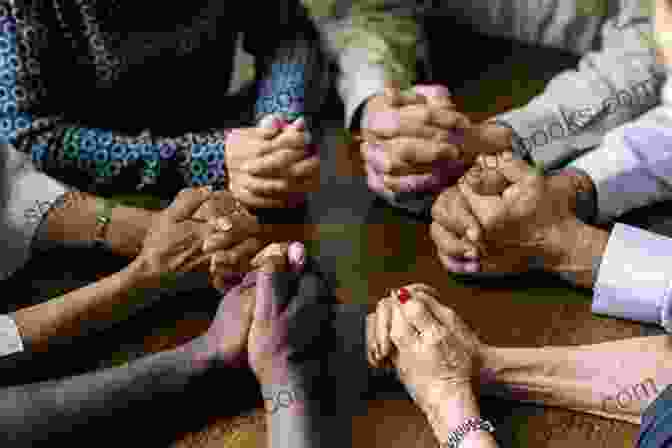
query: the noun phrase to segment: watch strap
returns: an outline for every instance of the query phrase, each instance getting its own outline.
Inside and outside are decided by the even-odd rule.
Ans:
[[[581,186],[577,184],[576,203],[576,217],[586,224],[592,225],[596,222],[598,211],[598,206],[597,192],[596,188],[588,189],[581,188]],[[547,175],[551,176],[565,172],[573,172],[579,175],[590,177],[586,172],[580,169],[572,167],[568,167],[549,171]]]

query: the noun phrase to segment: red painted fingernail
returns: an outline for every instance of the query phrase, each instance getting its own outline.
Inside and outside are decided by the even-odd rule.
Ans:
[[[411,296],[409,291],[405,288],[399,288],[398,291],[398,298],[400,303],[403,304],[407,302],[410,298]]]

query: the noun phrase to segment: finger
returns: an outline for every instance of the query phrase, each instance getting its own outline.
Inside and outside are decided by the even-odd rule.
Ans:
[[[306,121],[304,117],[300,117],[295,120],[295,121],[288,125],[289,129],[291,129],[297,132],[301,132],[306,131]]]
[[[315,155],[310,157],[306,158],[292,164],[289,168],[288,174],[292,177],[297,178],[316,176],[319,177],[320,168],[321,164],[321,159],[319,155]]]
[[[286,149],[279,149],[261,157],[251,159],[241,164],[240,169],[252,176],[271,177],[284,174],[292,165],[306,158],[306,154],[304,150]]]
[[[425,174],[423,175],[391,176],[387,175],[383,175],[383,183],[385,188],[396,193],[407,193],[414,192],[418,193],[437,188],[440,183],[440,179],[437,175],[431,174]]]
[[[290,244],[287,242],[275,242],[269,244],[261,250],[254,256],[250,262],[251,266],[256,269],[261,268],[266,261],[270,257],[287,258],[289,253],[289,248]]]
[[[389,140],[383,144],[383,151],[392,158],[411,165],[418,164],[430,164],[444,160],[457,160],[460,156],[460,149],[455,145],[434,140],[430,140],[411,137],[399,137]],[[389,171],[388,174],[395,174],[395,171]]]
[[[457,317],[456,313],[450,308],[440,303],[435,296],[431,296],[421,291],[418,294],[417,299],[422,301],[439,324],[443,326],[450,331],[454,329]]]
[[[415,330],[424,338],[436,337],[440,332],[441,325],[423,301],[416,298],[411,294],[411,299],[400,306],[406,319]]]
[[[190,218],[206,200],[208,200],[212,192],[212,187],[204,187],[202,188],[187,188],[180,191],[170,206],[162,212],[175,221],[181,221]]]
[[[376,332],[376,313],[369,313],[366,318],[366,329],[367,351],[367,358],[370,366],[377,368],[380,366],[376,354],[377,343]]]
[[[440,85],[415,85],[411,90],[425,97],[430,106],[441,108],[454,108],[455,106],[451,99],[450,91],[444,86]]]
[[[211,193],[211,194],[207,201],[201,205],[201,206],[192,216],[192,220],[207,221],[216,217],[229,215],[235,209],[235,200],[229,191],[223,190],[219,190]]]
[[[252,270],[251,262],[249,261],[263,248],[263,243],[259,240],[255,238],[249,238],[227,250],[212,253],[210,271],[211,275],[216,276],[241,276]]]
[[[241,164],[245,161],[262,156],[270,152],[274,149],[272,141],[275,131],[266,129],[253,128],[239,131],[234,130],[228,135],[226,143],[226,158],[227,164],[234,162]]]
[[[256,320],[265,321],[269,321],[277,318],[287,302],[287,292],[288,288],[283,287],[282,283],[287,279],[281,274],[286,273],[287,266],[286,257],[280,257],[273,255],[265,258],[265,261],[261,267],[256,278],[256,300],[254,316]]]
[[[273,197],[279,195],[283,195],[290,191],[290,187],[289,180],[285,178],[268,178],[248,175],[246,174],[240,174],[239,181],[245,185],[247,190],[251,192],[254,196]]]
[[[439,291],[433,287],[429,285],[421,283],[413,283],[415,284],[410,284],[404,287],[411,293],[416,293],[426,295],[433,297],[439,297]]]
[[[502,196],[488,196],[476,194],[466,182],[457,185],[471,211],[480,224],[483,231],[487,233],[490,230],[502,224],[504,220],[509,219],[510,203],[506,202]],[[514,188],[514,185],[508,188]]]
[[[495,156],[485,156],[481,155],[472,167],[461,180],[467,183],[476,194],[490,196],[497,195],[501,195],[506,189],[510,185],[506,178],[496,169],[483,169],[484,164],[487,163],[484,159]]]
[[[392,347],[390,337],[390,333],[392,318],[392,308],[389,303],[390,298],[385,298],[378,302],[378,306],[376,312],[376,335],[378,359],[382,360],[388,357],[391,353]]]
[[[442,129],[444,132],[434,136],[434,138],[461,144],[467,143],[466,136],[468,131],[473,127],[471,122],[467,116],[452,109],[440,108],[433,108],[431,111],[431,118],[429,123]]]
[[[497,126],[492,126],[490,122],[485,124],[471,126],[465,129],[464,138],[464,151],[469,154],[476,155],[483,153],[488,154],[496,154],[511,150],[510,129],[504,128]]]
[[[395,195],[392,191],[386,188],[383,182],[383,176],[379,174],[369,166],[368,164],[366,168],[367,174],[367,185],[370,190],[389,200],[393,200]]]
[[[450,257],[477,258],[479,254],[479,249],[477,245],[464,239],[461,239],[451,232],[447,230],[434,221],[430,226],[430,235],[439,252]]]
[[[309,134],[302,132],[298,132],[294,129],[286,128],[282,133],[272,140],[272,143],[270,147],[263,155],[269,154],[273,151],[283,149],[294,149],[307,151],[307,146],[310,142]]]
[[[251,236],[260,232],[261,228],[256,218],[239,215],[233,215],[216,218],[210,221],[210,224],[216,226],[217,231],[210,233],[205,233],[202,238],[203,242],[202,247],[202,251],[209,254],[216,251],[225,250]]]
[[[439,196],[435,202],[431,210],[432,219],[443,228],[461,237],[465,236],[471,241],[480,241],[483,234],[483,229],[481,224],[472,210],[469,203],[466,199],[460,197],[460,192],[456,189],[452,189]]]
[[[287,251],[288,260],[290,265],[292,269],[295,273],[299,273],[303,272],[306,264],[307,258],[307,252],[306,248],[304,244],[300,242],[294,241],[289,244]]]
[[[390,330],[390,339],[397,348],[401,350],[410,347],[420,340],[416,331],[406,319],[401,309],[401,305],[396,301],[391,301],[392,312],[392,316]]]
[[[271,198],[259,196],[254,194],[244,186],[236,186],[231,189],[235,192],[236,197],[242,202],[247,205],[254,208],[285,208],[287,204],[286,199]]]
[[[466,274],[480,272],[482,268],[480,261],[477,259],[470,259],[445,255],[439,251],[438,253],[438,257],[443,266],[450,272],[458,274]]]
[[[401,90],[397,88],[386,87],[384,91],[385,98],[388,106],[396,108],[416,104],[418,105],[423,104],[427,104],[427,98],[415,89]]]

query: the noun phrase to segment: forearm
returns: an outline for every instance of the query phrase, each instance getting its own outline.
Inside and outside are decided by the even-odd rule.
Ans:
[[[655,336],[629,339],[598,344],[566,347],[512,348],[487,347],[483,352],[483,366],[480,375],[482,393],[509,399],[562,407],[638,424],[644,410],[672,381],[672,342],[669,336]]]
[[[34,246],[47,246],[54,243],[66,245],[91,245],[96,236],[97,222],[97,202],[95,196],[81,192],[68,192],[50,208],[34,239]],[[132,258],[138,254],[155,213],[153,211],[119,205],[112,209],[110,221],[106,228],[103,236],[114,253]]]
[[[264,399],[266,404],[269,447],[278,448],[292,447],[301,448],[326,446],[325,432],[327,428],[318,402],[308,398],[307,386],[300,384],[290,384],[286,385],[279,385],[264,389]]]
[[[204,377],[209,365],[192,362],[196,347],[193,342],[175,350],[159,353],[120,367],[103,370],[61,380],[44,382],[8,388],[0,391],[0,438],[5,446],[20,447],[32,447],[37,442],[52,442],[55,437],[66,436],[71,442],[82,441],[82,431],[104,431],[105,437],[115,437],[115,433],[109,431],[113,419],[115,427],[124,428],[124,432],[136,430],[152,433],[156,431],[143,415],[152,415],[153,420],[165,423],[175,411],[175,403],[185,404],[185,400],[194,399],[192,387]]]
[[[167,286],[169,278],[155,279],[146,278],[138,268],[133,263],[121,271],[89,285],[40,304],[18,310],[10,315],[18,327],[21,338],[31,351],[38,352],[46,351],[50,343],[81,335],[88,331],[101,329],[126,319],[140,308],[147,306],[158,293],[158,288]]]

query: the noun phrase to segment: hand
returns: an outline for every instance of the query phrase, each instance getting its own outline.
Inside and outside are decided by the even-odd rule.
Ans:
[[[229,223],[233,222],[228,232],[221,232],[220,222],[213,220],[206,222],[193,220],[192,215],[212,196],[210,190],[206,188],[183,189],[169,207],[159,213],[154,219],[143,242],[141,251],[137,258],[132,262],[137,271],[147,279],[160,281],[165,274],[183,273],[198,270],[207,272],[213,263],[211,258],[215,257],[215,274],[221,274],[221,267],[217,261],[222,258],[238,259],[221,251],[227,251],[233,246],[233,253],[241,258],[245,257],[247,251],[257,252],[258,248],[253,244],[244,242],[252,234],[258,230],[255,226],[255,221],[243,216],[229,218]]]
[[[460,159],[460,145],[465,130],[469,125],[468,119],[455,111],[446,88],[439,86],[418,86],[403,94],[396,89],[388,88],[383,95],[377,95],[370,99],[365,107],[363,121],[363,133],[366,141],[361,144],[369,188],[389,199],[396,193],[409,192],[433,192],[453,183],[464,173],[465,165]]]
[[[204,241],[203,252],[212,253],[210,265],[211,284],[221,292],[225,293],[236,284],[240,282],[245,274],[251,270],[251,259],[262,249],[264,238],[260,235],[261,227],[256,217],[237,201],[229,191],[222,190],[213,192],[208,200],[203,203],[191,218],[201,221],[209,222],[218,228],[218,232],[211,235]]]
[[[482,227],[482,235],[480,261],[481,269],[486,272],[525,272],[532,265],[551,270],[565,263],[572,252],[576,230],[580,225],[575,214],[576,192],[582,182],[593,183],[588,179],[584,179],[572,174],[562,173],[551,177],[541,175],[524,161],[514,158],[510,152],[497,155],[497,165],[475,167],[458,186],[470,208]],[[488,171],[495,169],[509,184],[500,195],[481,195],[476,193],[483,184],[482,177],[489,176]]]
[[[305,120],[300,118],[290,125],[279,119],[269,116],[262,120],[258,128],[235,129],[229,135],[227,139],[226,161],[229,174],[229,188],[236,198],[249,207],[258,208],[280,208],[294,206],[305,201],[306,194],[319,188],[320,176],[320,159],[314,146],[310,144],[310,137],[305,128]]]
[[[249,363],[259,382],[262,386],[285,385],[297,380],[302,381],[308,372],[315,368],[319,369],[321,354],[329,351],[329,332],[332,294],[325,281],[313,272],[302,272],[295,268],[293,273],[287,271],[287,254],[293,259],[305,259],[305,250],[302,245],[295,243],[287,249],[271,249],[277,253],[262,253],[255,263],[262,266],[254,280],[256,287],[256,301],[253,320],[248,339]],[[297,255],[291,255],[293,246]]]
[[[440,304],[436,299],[437,291],[427,285],[415,284],[405,288],[410,294],[410,299],[403,304],[390,297],[380,300],[375,315],[375,330],[369,330],[369,337],[368,341],[369,353],[376,352],[374,356],[378,362],[390,357],[397,369],[401,380],[418,405],[426,412],[439,405],[438,400],[445,397],[444,393],[462,383],[469,383],[477,371],[476,366],[480,359],[481,343],[477,336],[453,310]]]

